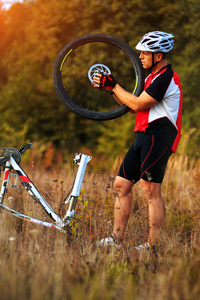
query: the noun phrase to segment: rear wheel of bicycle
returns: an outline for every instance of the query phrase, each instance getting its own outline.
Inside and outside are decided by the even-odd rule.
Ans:
[[[94,88],[91,83],[93,75],[99,71],[110,73],[116,77],[118,83],[126,90],[137,96],[142,92],[144,84],[144,73],[142,65],[136,52],[126,43],[115,37],[103,34],[90,34],[78,38],[67,44],[59,53],[55,62],[53,70],[53,80],[55,89],[58,96],[67,108],[76,114],[82,117],[93,120],[110,120],[121,116],[130,110],[126,105],[119,105],[112,95],[104,91]]]

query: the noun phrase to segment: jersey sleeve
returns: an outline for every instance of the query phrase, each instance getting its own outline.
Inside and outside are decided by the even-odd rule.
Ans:
[[[156,101],[161,102],[165,94],[172,79],[173,75],[173,71],[171,68],[167,68],[167,70],[159,75],[145,90],[150,96],[156,100]]]

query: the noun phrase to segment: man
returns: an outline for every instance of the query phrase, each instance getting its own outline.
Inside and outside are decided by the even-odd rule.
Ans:
[[[172,70],[171,65],[167,64],[166,55],[174,46],[173,35],[159,31],[154,31],[146,34],[137,45],[136,49],[141,51],[140,58],[144,69],[151,70],[151,74],[147,78],[145,82],[144,90],[138,97],[126,91],[120,86],[112,75],[96,74],[93,79],[93,86],[112,93],[118,102],[131,108],[131,113],[137,113],[135,127],[136,139],[126,155],[114,183],[114,188],[117,194],[116,198],[114,214],[114,225],[112,235],[102,240],[99,244],[106,245],[120,244],[123,239],[125,230],[131,210],[131,194],[132,186],[140,180],[144,192],[148,202],[149,216],[149,234],[148,241],[135,249],[139,250],[145,248],[155,247],[159,241],[160,231],[162,227],[165,216],[165,206],[161,194],[161,185],[165,171],[167,162],[171,154],[176,151],[180,139],[182,108],[182,91],[179,76]]]

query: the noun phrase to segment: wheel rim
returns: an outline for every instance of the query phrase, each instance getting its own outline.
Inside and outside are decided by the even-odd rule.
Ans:
[[[118,45],[103,41],[90,41],[74,46],[72,46],[66,50],[60,63],[60,75],[62,86],[62,98],[66,99],[66,105],[73,110],[74,106],[74,112],[80,110],[82,115],[82,111],[89,112],[91,118],[103,118],[108,119],[108,114],[112,113],[118,115],[118,110],[124,110],[124,113],[130,110],[126,107],[119,105],[113,97],[108,93],[94,88],[91,84],[92,78],[96,72],[101,71],[108,73],[112,73],[116,78],[120,85],[126,90],[134,94],[137,89],[138,81],[137,67],[135,62],[125,50],[118,46]]]

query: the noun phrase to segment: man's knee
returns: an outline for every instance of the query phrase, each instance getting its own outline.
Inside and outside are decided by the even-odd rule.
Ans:
[[[153,198],[160,198],[161,196],[161,185],[160,183],[156,183],[150,182],[143,180],[141,180],[141,185],[144,193],[147,199],[150,200]]]
[[[122,177],[118,176],[117,176],[114,183],[114,189],[117,193],[121,193],[125,195],[130,193],[132,189],[133,184],[128,180]]]

